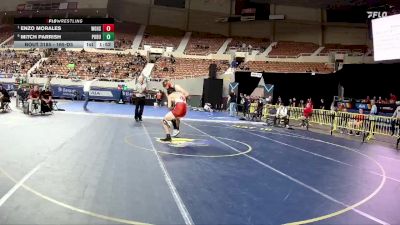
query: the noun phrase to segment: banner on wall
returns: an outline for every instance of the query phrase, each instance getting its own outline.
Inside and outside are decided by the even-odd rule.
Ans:
[[[265,92],[265,96],[267,97],[271,97],[271,99],[273,99],[274,85],[272,84],[265,84],[264,88]]]
[[[14,83],[0,83],[0,85],[2,85],[5,90],[10,91],[11,91],[15,90],[15,86]]]
[[[125,89],[125,90],[120,89],[116,88],[115,89],[101,88],[93,87],[91,91],[89,92],[90,96],[90,98],[95,100],[112,101],[119,101],[121,97],[122,96],[123,101],[129,101],[132,95],[133,91]],[[83,88],[82,86],[66,86],[52,85],[53,96],[57,98],[75,98],[82,99],[84,95]]]
[[[110,101],[119,101],[121,98],[125,101],[129,102],[133,94],[133,90],[125,88],[105,88],[93,87],[90,92],[90,98],[95,100]],[[50,85],[53,93],[53,97],[57,98],[74,99],[83,100],[84,95],[83,86],[76,86],[70,85],[72,86]],[[13,83],[1,83],[0,83],[6,90],[11,91],[15,91],[17,86]]]
[[[235,82],[233,82],[229,84],[229,93],[233,92],[237,95],[235,96],[238,96],[238,91],[239,83]]]

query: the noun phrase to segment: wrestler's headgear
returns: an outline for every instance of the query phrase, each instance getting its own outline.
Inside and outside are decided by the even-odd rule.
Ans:
[[[167,88],[167,94],[169,95],[174,92],[175,92],[175,89],[171,87],[169,88]]]
[[[172,85],[168,79],[166,80],[164,80],[162,84],[164,88],[168,89],[172,87]]]

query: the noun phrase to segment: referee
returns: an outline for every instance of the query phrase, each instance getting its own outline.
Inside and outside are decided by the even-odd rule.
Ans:
[[[136,122],[141,121],[142,121],[142,116],[144,108],[145,102],[145,96],[147,85],[145,81],[145,77],[142,75],[140,75],[137,80],[135,87],[136,92],[136,97],[135,106],[136,104],[135,111],[135,118]]]
[[[96,78],[92,80],[87,80],[84,84],[83,91],[84,89],[85,101],[83,107],[84,111],[88,112],[87,106],[90,99],[90,92],[92,84],[98,80],[98,78]]]

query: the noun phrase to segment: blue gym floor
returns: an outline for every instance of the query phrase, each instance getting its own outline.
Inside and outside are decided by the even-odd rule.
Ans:
[[[160,143],[157,139],[163,136],[160,119],[151,118],[165,115],[166,109],[146,107],[144,122],[137,123],[126,115],[132,115],[133,106],[102,103],[90,103],[89,108],[93,113],[81,113],[82,102],[69,102],[58,105],[67,112],[55,112],[54,115],[29,117],[16,110],[10,113],[0,115],[0,125],[4,131],[0,137],[0,224],[227,224],[283,224],[291,222],[321,224],[400,224],[400,170],[400,154],[395,150],[375,144],[361,144],[359,140],[349,140],[306,131],[301,129],[291,130],[254,125],[219,122],[205,112],[189,112],[188,117],[205,121],[184,120],[181,126],[181,135],[170,144]],[[226,113],[217,113],[217,118],[229,117]]]

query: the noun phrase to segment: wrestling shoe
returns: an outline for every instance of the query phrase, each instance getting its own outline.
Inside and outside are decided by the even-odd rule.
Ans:
[[[167,138],[160,139],[160,141],[165,142],[171,142],[172,140],[170,135],[169,134],[165,137]]]
[[[177,137],[179,135],[180,131],[176,129],[173,129],[171,137],[172,136],[173,137]]]

